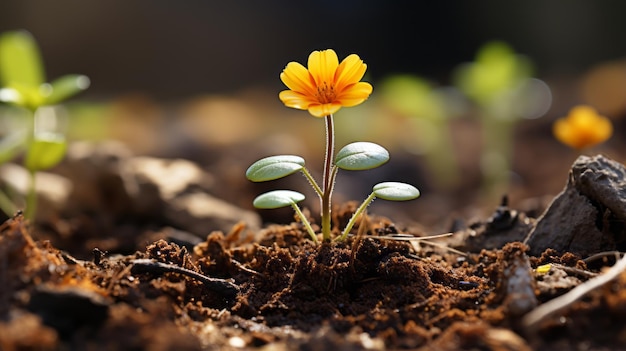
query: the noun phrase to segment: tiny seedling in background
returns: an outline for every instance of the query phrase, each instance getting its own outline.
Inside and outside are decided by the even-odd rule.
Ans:
[[[483,150],[480,163],[484,179],[484,185],[488,193],[497,197],[508,187],[513,149],[513,128],[516,122],[523,118],[536,118],[542,116],[549,109],[551,102],[551,92],[547,85],[538,79],[532,78],[532,66],[528,58],[517,54],[504,42],[491,42],[483,46],[478,52],[475,61],[463,65],[458,68],[454,77],[456,84],[463,93],[476,103],[480,110],[479,114],[481,118],[483,139]]]
[[[556,139],[568,146],[579,151],[587,149],[604,142],[610,138],[613,132],[613,127],[611,121],[607,118],[598,114],[598,113],[592,106],[580,105],[571,109],[568,115],[555,121],[553,125],[553,133]]]
[[[311,52],[308,61],[308,68],[296,62],[290,62],[279,77],[289,89],[281,92],[278,97],[288,107],[309,111],[312,116],[326,119],[326,148],[321,187],[305,166],[305,160],[299,156],[289,155],[281,155],[264,158],[251,165],[246,172],[247,179],[256,182],[268,181],[281,178],[299,171],[303,173],[321,200],[321,226],[323,241],[331,240],[331,199],[337,173],[339,169],[350,170],[364,170],[376,168],[389,160],[389,152],[381,146],[370,142],[357,142],[346,145],[334,157],[334,128],[333,115],[342,107],[356,106],[368,98],[374,88],[368,83],[360,81],[366,70],[366,66],[356,54],[348,55],[340,64],[335,51],[329,50]],[[393,201],[403,201],[417,198],[420,194],[416,188],[406,183],[387,182],[375,185],[372,192],[355,212],[338,240],[344,240],[358,217],[376,197]],[[256,208],[271,209],[290,206],[294,209],[306,228],[313,241],[317,242],[317,235],[297,204],[305,198],[303,194],[288,190],[276,190],[258,196],[253,203]]]
[[[38,46],[34,39],[27,31],[16,31],[0,34],[0,101],[25,109],[30,113],[22,130],[10,131],[0,142],[0,163],[8,161],[18,156],[21,152],[25,152],[23,164],[30,174],[30,186],[26,199],[25,217],[30,219],[34,218],[36,207],[35,174],[39,171],[48,169],[59,163],[64,157],[67,146],[64,134],[54,129],[57,123],[53,121],[56,117],[52,110],[42,108],[57,104],[86,89],[90,83],[88,77],[81,75],[67,75],[50,82],[46,82],[44,67]],[[3,211],[7,212],[12,208],[3,206]]]
[[[394,111],[409,118],[415,127],[414,133],[419,137],[413,139],[416,146],[416,153],[423,154],[429,167],[432,172],[435,183],[439,188],[450,188],[457,184],[460,175],[458,169],[449,128],[449,120],[458,112],[454,111],[457,104],[451,95],[443,90],[434,89],[430,83],[418,77],[409,75],[396,75],[385,79],[380,90],[384,103]]]

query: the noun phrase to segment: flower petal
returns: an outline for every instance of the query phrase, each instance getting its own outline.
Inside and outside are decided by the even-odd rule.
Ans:
[[[290,62],[283,71],[280,75],[280,78],[283,82],[289,89],[303,94],[314,95],[316,91],[312,78],[308,71],[304,66],[299,63],[295,62]]]
[[[305,110],[309,108],[312,103],[316,103],[316,101],[312,100],[308,95],[297,92],[290,90],[280,91],[279,96],[280,100],[288,107]]]
[[[613,128],[611,123],[607,118],[597,115],[571,114],[566,118],[558,119],[553,126],[553,132],[556,138],[563,143],[573,148],[580,150],[585,149],[606,141],[613,134]]]
[[[578,148],[577,146],[575,133],[568,122],[565,118],[561,118],[556,121],[553,125],[553,133],[557,139],[564,144],[569,146],[573,148]]]
[[[340,64],[334,50],[328,48],[327,50],[315,51],[310,54],[308,60],[308,69],[296,62],[290,62],[281,73],[280,78],[289,89],[279,93],[279,97],[286,106],[299,109],[307,109],[313,116],[322,117],[335,113],[343,106],[355,106],[367,99],[372,92],[373,88],[369,83],[360,82],[367,68],[358,55],[354,54],[348,56]]]
[[[335,113],[343,106],[337,102],[325,104],[313,104],[308,107],[308,110],[310,114],[316,117],[324,117]]]
[[[372,85],[366,82],[359,82],[355,84],[346,88],[337,96],[336,101],[343,106],[347,107],[351,107],[359,104],[366,100],[373,91]]]
[[[606,118],[605,118],[598,121],[596,128],[593,129],[596,133],[596,137],[597,143],[600,143],[605,141],[609,139],[611,136],[613,132],[613,126],[611,122]]]
[[[358,82],[362,79],[367,67],[359,57],[359,56],[355,54],[351,54],[343,60],[337,69],[335,76],[335,87],[336,91],[341,92],[345,87]]]
[[[339,64],[337,55],[333,49],[327,49],[329,50],[315,51],[310,54],[308,61],[308,69],[315,82],[317,87],[324,86],[325,84],[329,86],[334,83],[335,73]]]

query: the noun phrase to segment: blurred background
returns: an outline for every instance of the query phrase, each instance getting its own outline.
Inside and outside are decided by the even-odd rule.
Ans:
[[[0,30],[28,29],[40,43],[50,77],[76,71],[88,75],[94,83],[89,92],[92,97],[112,97],[139,91],[159,100],[186,99],[203,93],[230,93],[256,86],[265,86],[278,90],[283,88],[276,76],[290,60],[304,61],[312,49],[334,48],[341,57],[356,52],[369,64],[369,73],[374,81],[394,72],[416,73],[446,83],[452,68],[462,62],[472,60],[478,47],[488,41],[496,39],[507,41],[519,52],[531,57],[544,76],[580,74],[600,62],[622,58],[626,50],[624,14],[626,7],[623,1],[515,1],[439,2],[426,5],[395,0],[386,1],[330,0],[290,2],[241,0],[235,1],[188,0],[183,1],[151,0],[120,1],[102,0],[83,1],[79,0],[4,0],[0,5]]]
[[[244,177],[245,168],[258,158],[280,153],[303,155],[314,173],[321,169],[324,128],[322,121],[283,106],[276,95],[284,88],[278,76],[289,60],[305,63],[309,52],[332,47],[341,58],[356,52],[368,65],[366,79],[375,86],[372,97],[359,107],[342,109],[336,116],[338,145],[363,140],[376,142],[391,150],[391,162],[377,170],[338,175],[337,201],[365,198],[374,183],[389,180],[410,182],[422,190],[423,198],[408,204],[374,204],[373,210],[385,215],[432,225],[470,206],[493,209],[504,192],[509,194],[515,207],[530,199],[555,194],[565,185],[567,170],[578,154],[552,138],[551,125],[577,104],[589,104],[614,121],[615,136],[596,150],[623,161],[623,118],[626,113],[626,3],[622,1],[573,1],[569,0],[440,2],[329,0],[308,1],[116,0],[5,0],[0,3],[0,32],[22,28],[32,33],[40,47],[49,79],[69,73],[85,74],[92,80],[90,89],[68,102],[69,136],[77,140],[121,140],[137,154],[186,158],[198,162],[223,182],[216,190],[218,196],[245,208],[251,208],[250,201],[261,191],[288,186],[296,191],[307,187],[304,180],[297,178],[270,184],[250,184]],[[455,78],[461,64],[474,61],[481,46],[498,39],[532,63],[531,75],[546,85],[534,86],[531,105],[539,105],[531,119],[519,118],[511,130],[507,185],[495,195],[484,191],[484,139],[486,119],[477,118],[485,109],[459,90]],[[387,96],[394,91],[387,80],[400,75],[425,82],[427,91],[445,92],[444,110],[435,122],[422,123]],[[266,220],[281,220],[266,213]],[[427,146],[423,140],[437,139]],[[309,206],[317,208],[311,196]]]

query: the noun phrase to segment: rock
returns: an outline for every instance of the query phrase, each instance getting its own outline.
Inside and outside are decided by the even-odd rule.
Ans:
[[[526,214],[508,207],[508,198],[504,196],[501,204],[487,220],[473,223],[469,227],[455,231],[454,235],[448,240],[449,245],[456,249],[467,252],[479,252],[484,249],[498,249],[504,247],[506,244],[517,241],[523,241],[533,226],[535,222],[534,218],[529,218]]]
[[[536,285],[529,259],[525,253],[526,247],[517,243],[509,243],[498,253],[498,261],[502,262],[503,270],[499,280],[505,297],[503,304],[513,316],[520,316],[528,312],[537,306],[538,302],[535,295]]]
[[[55,288],[47,286],[39,286],[34,291],[30,297],[27,307],[30,311],[40,316],[43,322],[57,331],[62,338],[65,338],[78,329],[86,330],[90,331],[96,329],[104,323],[108,316],[109,307],[112,303],[109,299],[94,291],[83,288],[71,287]]]
[[[246,211],[240,208],[202,192],[195,192],[176,197],[166,204],[163,212],[165,217],[173,225],[179,228],[183,228],[188,231],[205,235],[214,230],[219,229],[225,232],[229,231],[236,223],[241,222],[246,223],[248,227],[259,228],[261,224],[259,216],[255,213],[250,211]]]
[[[138,218],[151,219],[203,237],[215,230],[229,231],[235,224],[244,221],[249,228],[258,228],[261,224],[260,217],[254,212],[239,208],[210,194],[211,189],[215,186],[215,179],[195,163],[182,159],[164,159],[152,157],[133,157],[129,151],[119,144],[106,142],[102,144],[78,143],[71,145],[62,172],[77,184],[73,199],[80,210],[89,209],[93,211],[107,212],[118,218],[133,216]]]
[[[37,206],[36,221],[45,222],[57,217],[59,213],[67,203],[74,186],[71,181],[65,177],[56,174],[45,172],[38,172],[36,175],[35,185],[37,194]],[[19,195],[19,203],[23,205],[30,187],[30,177],[29,172],[23,167],[12,163],[8,163],[0,166],[0,188],[8,187],[9,192],[14,192]]]
[[[148,183],[158,184],[162,196],[166,199],[170,199],[181,193],[189,190],[188,187],[194,187],[206,192],[214,185],[214,179],[197,165],[190,161],[182,159],[176,159],[172,160],[149,157],[134,157],[129,159],[125,164],[129,173],[133,173],[139,180]]]
[[[59,167],[58,172],[72,180],[74,187],[71,200],[67,205],[70,212],[74,213],[86,210],[92,211],[107,212],[114,216],[132,211],[132,199],[126,188],[122,170],[124,161],[132,157],[131,151],[121,143],[117,142],[94,143],[84,142],[76,142],[69,145],[65,160]]]
[[[600,155],[592,157],[581,156],[577,159],[570,170],[568,182],[564,189],[552,202],[539,219],[524,241],[530,248],[530,254],[538,256],[547,248],[551,248],[561,252],[568,251],[582,256],[586,256],[603,251],[617,250],[620,239],[624,234],[624,222],[626,218],[626,170],[623,165]],[[612,226],[612,222],[621,224],[617,226]]]

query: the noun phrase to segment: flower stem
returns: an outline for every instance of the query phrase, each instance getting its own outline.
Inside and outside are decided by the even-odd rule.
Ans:
[[[323,190],[321,198],[321,216],[323,240],[330,240],[331,236],[331,199],[334,177],[331,170],[334,156],[334,126],[332,113],[325,117],[326,123],[326,146],[325,159],[323,173]]]

